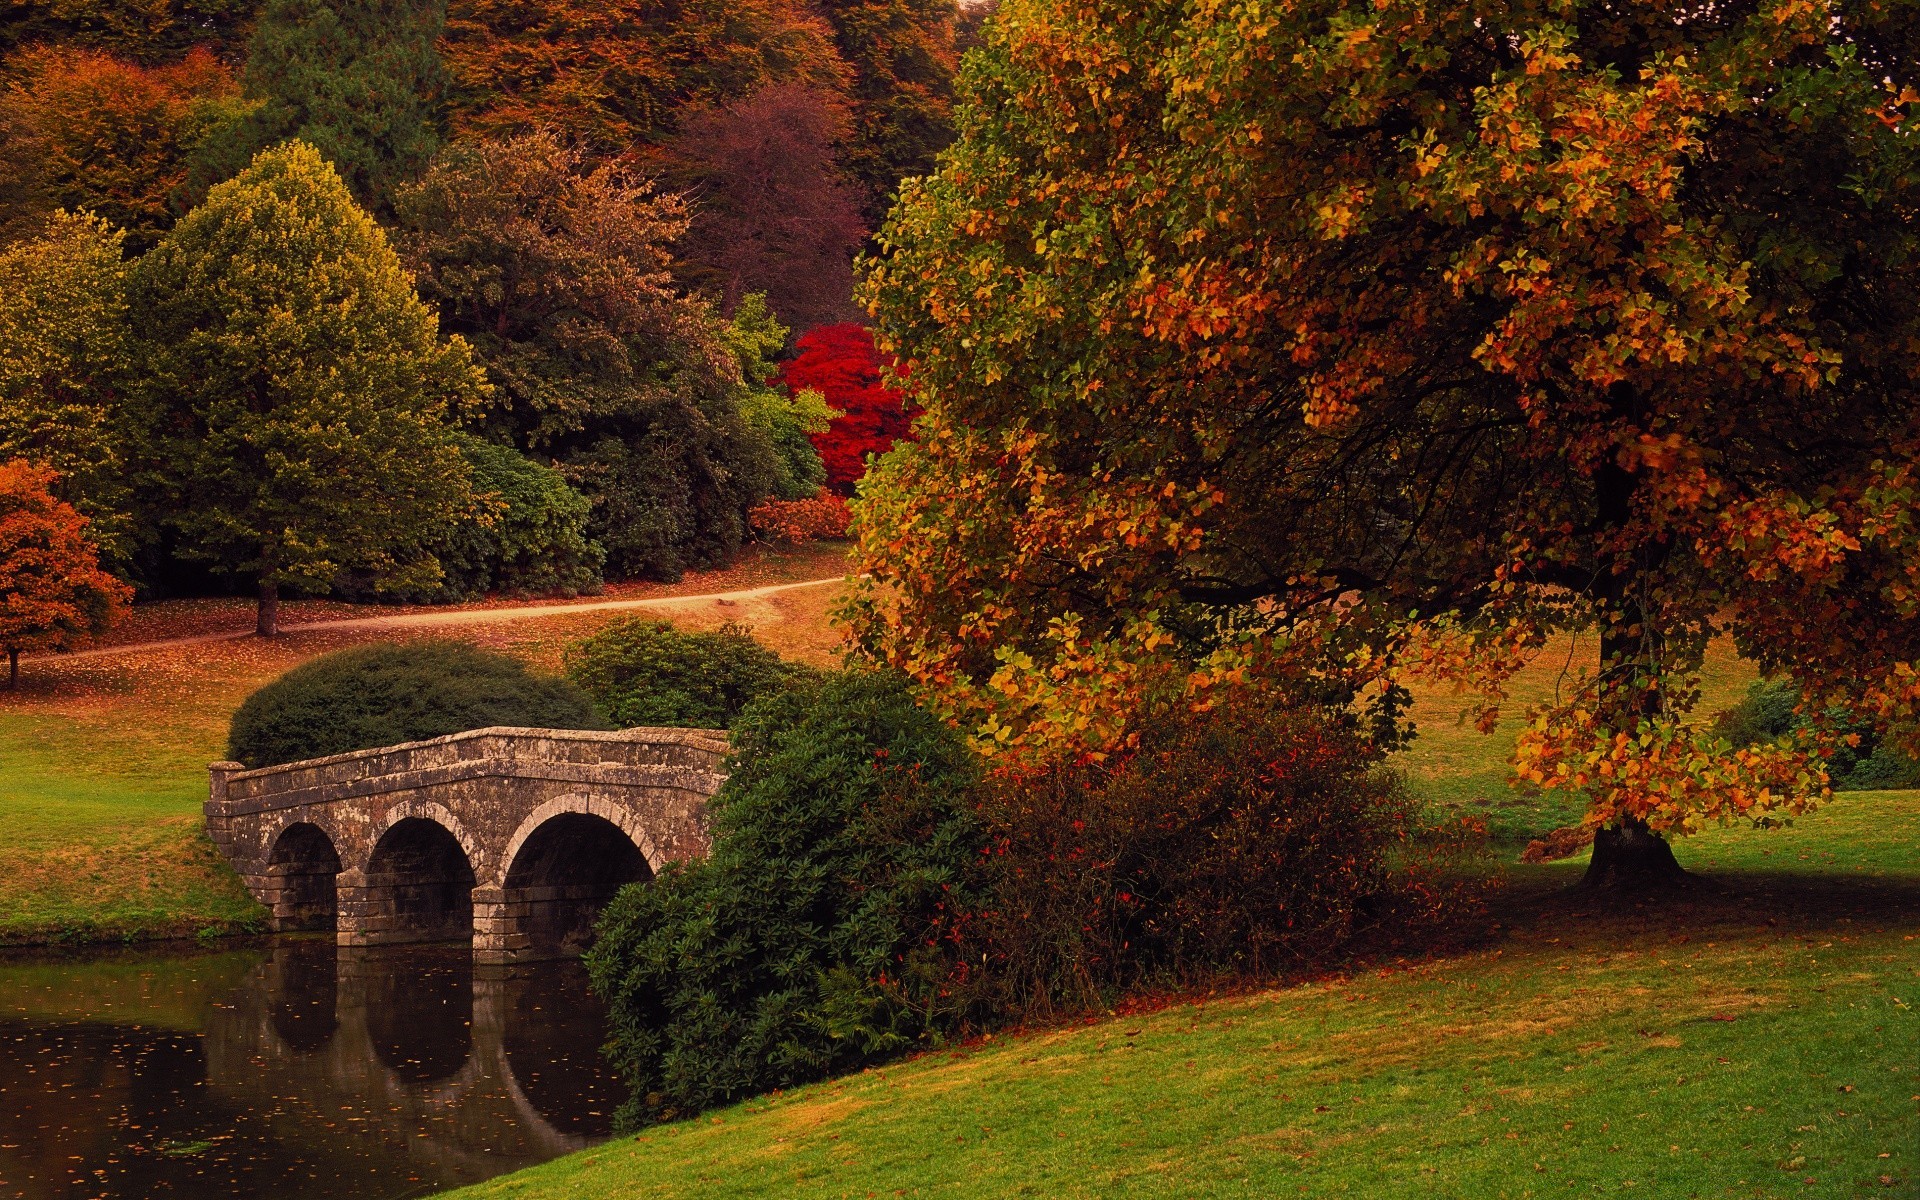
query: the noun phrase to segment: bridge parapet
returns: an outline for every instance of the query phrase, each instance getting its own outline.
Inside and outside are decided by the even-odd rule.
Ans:
[[[703,856],[707,847],[705,802],[723,782],[726,735],[720,731],[646,728],[607,732],[494,727],[423,741],[250,770],[233,763],[213,764],[206,810],[209,833],[273,916],[275,930],[333,928],[341,946],[473,937],[476,957],[497,962],[569,953],[585,942],[594,915],[620,885],[650,876],[668,861]]]

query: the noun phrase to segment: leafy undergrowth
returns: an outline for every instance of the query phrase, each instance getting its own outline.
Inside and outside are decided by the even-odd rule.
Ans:
[[[564,644],[628,614],[602,611],[506,622],[414,630],[290,632],[270,642],[249,638],[212,644],[136,651],[80,660],[25,659],[18,693],[0,693],[0,921],[0,945],[148,939],[245,932],[260,928],[265,916],[207,839],[201,814],[209,763],[224,758],[228,718],[248,693],[291,667],[322,653],[371,641],[453,636],[516,654],[547,670],[558,670]],[[837,589],[822,586],[733,603],[708,601],[655,609],[663,618],[698,629],[740,622],[784,655],[821,664],[832,661],[839,642],[826,617]],[[695,594],[817,577],[845,557],[841,548],[757,559],[752,571],[688,577],[674,591]],[[151,637],[179,636],[231,607],[227,601],[190,601],[181,620],[136,608]],[[392,610],[361,605],[345,615],[389,615]]]
[[[1683,846],[1682,860],[1707,873],[1708,884],[1678,901],[1609,907],[1566,892],[1582,862],[1515,869],[1493,924],[1470,949],[1417,961],[1382,959],[1270,992],[1211,998],[1066,1029],[991,1039],[646,1132],[457,1193],[464,1200],[628,1197],[1279,1197],[1528,1197],[1602,1193],[1662,1197],[1913,1196],[1920,1184],[1920,798],[1911,793],[1855,794],[1781,832],[1713,831]]]

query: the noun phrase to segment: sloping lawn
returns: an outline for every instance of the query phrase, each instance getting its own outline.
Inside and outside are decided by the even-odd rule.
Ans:
[[[1484,1198],[1607,1194],[1670,1197],[1920,1196],[1920,795],[1855,794],[1781,832],[1709,832],[1682,847],[1682,861],[1708,872],[1713,885],[1679,902],[1612,909],[1564,893],[1584,862],[1517,870],[1476,945],[1416,961],[1386,955],[1331,977],[937,1053],[653,1131],[459,1192],[465,1200],[719,1197],[1443,1197]]]

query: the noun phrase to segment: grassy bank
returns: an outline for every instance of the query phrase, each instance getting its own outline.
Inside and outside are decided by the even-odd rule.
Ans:
[[[1783,832],[1711,832],[1684,845],[1681,857],[1717,884],[1681,902],[1612,911],[1569,899],[1563,889],[1583,867],[1578,861],[1518,870],[1477,945],[1415,961],[1387,957],[1293,986],[991,1041],[738,1106],[701,1120],[665,1127],[454,1194],[464,1199],[956,1197],[1531,1197],[1598,1193],[1666,1197],[1912,1196],[1920,1185],[1920,798],[1910,793],[1854,794]]]
[[[628,613],[604,611],[413,631],[298,631],[300,620],[390,615],[391,608],[297,601],[282,614],[293,630],[270,642],[251,639],[122,652],[84,659],[28,658],[18,694],[0,693],[0,819],[9,835],[0,842],[0,945],[212,935],[256,929],[264,916],[205,837],[201,813],[208,763],[222,758],[230,713],[252,689],[316,654],[368,641],[457,636],[514,653],[555,670],[565,643]],[[830,661],[837,643],[825,617],[835,589],[823,586],[736,604],[705,603],[658,609],[659,615],[694,627],[743,622],[784,653],[816,662]],[[702,594],[830,575],[844,559],[841,547],[816,547],[803,552],[759,557],[735,571],[696,576],[649,594]],[[242,600],[210,600],[142,606],[118,638],[142,641],[251,627],[251,611]]]

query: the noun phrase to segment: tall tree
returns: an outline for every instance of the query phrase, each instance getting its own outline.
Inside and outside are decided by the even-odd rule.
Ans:
[[[46,468],[17,460],[0,462],[0,646],[8,660],[7,690],[17,689],[21,652],[66,649],[82,638],[103,632],[121,614],[131,597],[131,588],[99,568],[95,547],[86,532],[86,518],[51,493],[56,474]]]
[[[1597,883],[1675,872],[1662,834],[1800,809],[1826,794],[1818,745],[1734,751],[1687,717],[1706,640],[1724,630],[1747,656],[1912,741],[1920,708],[1920,530],[1910,518],[1920,481],[1920,10],[1912,3],[1775,3],[1674,10],[1636,1],[1440,6],[1397,0],[1262,10],[1104,0],[1008,0],[966,73],[973,90],[950,161],[897,208],[870,292],[927,414],[922,437],[869,478],[862,510],[865,644],[928,683],[992,745],[1123,739],[1142,706],[1324,644],[1380,699],[1401,667],[1475,678],[1497,701],[1501,677],[1551,629],[1596,629],[1601,667],[1566,703],[1538,712],[1516,762],[1522,776],[1589,797]]]
[[[675,110],[692,103],[724,103],[743,98],[772,82],[789,82],[844,92],[852,76],[835,49],[832,30],[812,12],[807,0],[616,0],[605,3],[559,0],[533,8],[508,0],[455,0],[449,11],[445,48],[455,85],[452,97],[453,122],[461,132],[497,135],[522,133],[537,126],[558,131],[595,153],[623,153],[672,131]]]
[[[854,127],[846,141],[844,160],[850,174],[866,188],[869,214],[876,222],[883,217],[902,178],[931,172],[937,152],[952,139],[951,110],[956,52],[956,23],[960,15],[955,0],[820,0],[820,11],[832,25],[840,53],[853,70],[852,99]]]
[[[220,56],[241,48],[259,9],[259,0],[91,0],[83,5],[66,0],[13,0],[0,10],[0,55],[34,44],[62,44],[98,50],[151,67],[175,61],[195,48],[204,48]]]
[[[246,96],[261,101],[254,112],[209,142],[198,164],[201,186],[232,176],[259,151],[291,138],[308,142],[330,161],[361,203],[384,213],[394,186],[418,175],[437,148],[446,74],[436,42],[445,23],[445,0],[268,0],[249,42],[244,79]]]
[[[0,459],[28,459],[58,472],[57,494],[90,519],[90,535],[112,565],[124,569],[136,541],[136,476],[145,469],[151,423],[133,398],[134,360],[127,304],[123,236],[99,218],[59,213],[50,218],[41,236],[0,247]]]
[[[672,243],[685,231],[684,206],[614,163],[588,167],[581,152],[547,131],[501,140],[463,140],[450,146],[419,184],[400,193],[398,207],[405,245],[426,299],[440,306],[446,326],[470,338],[495,387],[479,424],[490,436],[556,463],[594,505],[589,531],[605,547],[612,574],[665,576],[730,560],[747,533],[746,512],[769,492],[775,470],[772,447],[742,414],[739,360],[721,336],[723,325],[705,303],[678,293],[669,270]]]
[[[197,50],[175,65],[145,68],[96,51],[60,47],[35,47],[12,57],[7,65],[10,78],[0,93],[0,237],[27,232],[56,208],[94,213],[127,233],[129,250],[138,253],[150,247],[173,222],[181,208],[190,156],[208,135],[246,112],[230,73],[208,51]]]
[[[178,480],[171,519],[185,539],[185,553],[258,581],[258,632],[275,634],[280,588],[326,589],[349,570],[373,588],[418,589],[438,580],[440,567],[428,548],[473,506],[469,469],[455,441],[450,420],[480,404],[486,385],[464,342],[444,339],[385,236],[314,147],[296,141],[261,153],[241,176],[217,187],[134,269],[129,295],[142,320],[148,385],[165,411],[160,450]]]
[[[737,103],[720,108],[697,108],[682,114],[678,135],[668,144],[673,180],[692,200],[692,218],[681,246],[692,269],[682,273],[717,294],[724,312],[731,315],[746,294],[762,293],[782,322],[801,329],[853,318],[853,257],[867,236],[860,212],[861,193],[842,177],[834,159],[835,147],[851,128],[846,107],[835,95],[799,85],[772,85]]]

